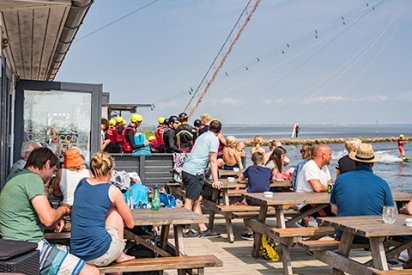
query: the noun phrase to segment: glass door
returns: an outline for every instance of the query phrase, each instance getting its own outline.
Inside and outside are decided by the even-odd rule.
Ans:
[[[87,161],[92,153],[99,151],[100,145],[100,130],[101,108],[102,85],[56,82],[34,81],[21,81],[17,84],[16,95],[15,142],[15,160],[19,158],[20,148],[22,143],[26,141],[37,141],[53,150],[60,158],[67,149],[74,146],[79,147],[82,151]]]

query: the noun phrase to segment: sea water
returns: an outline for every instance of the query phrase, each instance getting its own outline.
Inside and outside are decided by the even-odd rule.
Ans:
[[[374,173],[378,175],[387,181],[393,190],[403,191],[412,193],[412,162],[403,162],[399,155],[396,142],[372,143],[377,155],[381,156],[381,161],[375,164],[373,168]],[[342,137],[346,138],[355,137],[395,137],[402,133],[408,137],[412,137],[412,125],[388,126],[365,125],[359,126],[344,126],[334,125],[308,126],[302,125],[300,138],[333,138]],[[233,135],[238,138],[247,139],[251,139],[256,135],[260,135],[266,139],[273,139],[290,138],[291,132],[291,127],[281,126],[263,126],[259,127],[255,126],[251,127],[237,126],[224,126],[223,131],[224,136]],[[343,144],[329,144],[333,152],[330,165],[328,166],[333,179],[335,180],[335,169],[338,159],[347,154]],[[287,151],[287,155],[290,160],[289,167],[294,167],[301,159],[300,149],[302,145],[283,145]],[[412,157],[412,142],[408,142],[405,146],[406,156]],[[250,148],[246,148],[247,155],[246,160],[247,166],[251,165]]]

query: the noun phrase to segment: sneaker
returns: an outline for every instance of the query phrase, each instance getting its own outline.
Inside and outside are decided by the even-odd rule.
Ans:
[[[201,231],[200,233],[200,237],[218,237],[221,235],[218,233],[214,232],[209,229],[205,230],[207,231]]]
[[[397,258],[388,258],[387,261],[388,264],[393,265],[398,265],[399,263],[399,259]]]
[[[252,241],[254,240],[254,236],[253,233],[245,233],[240,236],[242,238],[240,239]]]
[[[184,232],[183,235],[184,238],[194,238],[199,237],[200,233],[199,235],[199,232],[191,230],[187,231],[189,232]]]

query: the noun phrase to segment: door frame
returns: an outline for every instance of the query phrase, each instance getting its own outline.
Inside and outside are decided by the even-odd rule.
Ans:
[[[47,92],[52,90],[70,92],[74,92],[91,93],[91,117],[90,150],[90,155],[100,151],[100,147],[101,143],[100,139],[101,137],[100,132],[101,126],[101,112],[102,96],[103,84],[97,84],[76,83],[66,82],[44,81],[24,80],[19,80],[16,85],[14,132],[14,162],[21,158],[20,153],[20,149],[23,143],[24,135],[24,94],[25,90],[43,91]]]

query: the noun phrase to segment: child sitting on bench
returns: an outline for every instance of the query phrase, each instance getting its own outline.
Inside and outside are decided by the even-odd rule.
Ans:
[[[247,190],[245,190],[249,193],[259,193],[271,190],[270,189],[270,183],[272,179],[272,170],[269,168],[264,166],[263,160],[265,155],[261,152],[255,152],[252,156],[253,165],[248,167],[239,177],[238,180],[240,182],[245,179],[248,179]],[[241,235],[241,238],[247,240],[253,240],[253,232],[251,228],[247,227],[245,222],[245,233]],[[245,200],[248,205],[257,205],[249,200]]]

